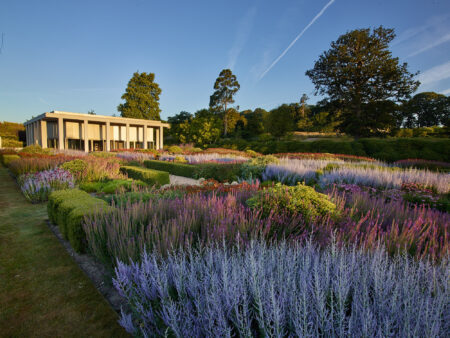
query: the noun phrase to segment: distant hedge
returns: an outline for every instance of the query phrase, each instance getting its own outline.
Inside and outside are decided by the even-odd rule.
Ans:
[[[170,183],[169,173],[168,172],[150,169],[140,167],[132,166],[123,166],[120,171],[127,173],[129,177],[138,180],[140,180],[148,184],[152,185],[156,184],[163,185]]]
[[[52,192],[49,197],[47,208],[49,220],[58,226],[61,233],[70,243],[73,249],[77,252],[84,252],[86,249],[86,236],[82,224],[84,216],[90,214],[97,212],[102,212],[113,209],[103,200],[96,198],[85,192],[77,189],[70,189]]]
[[[195,177],[196,167],[198,166],[192,165],[165,161],[151,160],[145,160],[144,164],[147,168],[157,170],[169,172],[170,174],[175,175],[186,177],[193,178]]]
[[[291,141],[279,141],[275,140],[259,141],[247,141],[242,139],[234,140],[226,140],[219,144],[211,145],[211,147],[221,146],[226,148],[243,150],[250,149],[266,154],[276,153],[295,152],[329,153],[342,154],[347,154],[361,156],[366,156],[390,162],[410,158],[418,158],[430,160],[450,162],[450,140],[441,138],[437,139],[413,138],[388,138],[384,139],[372,138],[365,138],[353,141],[327,140],[320,140],[309,142],[293,140]]]

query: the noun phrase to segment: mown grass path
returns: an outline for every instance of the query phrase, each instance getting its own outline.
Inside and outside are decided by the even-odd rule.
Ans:
[[[46,204],[31,204],[25,200],[7,170],[0,166],[0,336],[5,337],[119,337],[127,335],[117,322],[118,317],[87,277],[74,262],[45,223],[47,217]]]

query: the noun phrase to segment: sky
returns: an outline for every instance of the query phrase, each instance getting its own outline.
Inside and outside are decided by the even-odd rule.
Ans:
[[[0,0],[0,121],[23,122],[32,117],[53,110],[87,113],[90,109],[101,115],[118,114],[117,108],[129,80],[134,72],[152,72],[162,91],[160,98],[161,118],[165,119],[182,111],[194,112],[208,106],[215,80],[223,68],[230,68],[237,77],[241,87],[235,98],[235,104],[242,110],[260,107],[269,110],[283,103],[298,102],[304,92],[310,97],[309,103],[316,103],[321,98],[314,95],[314,87],[305,73],[338,36],[354,29],[383,26],[395,29],[397,36],[391,45],[392,54],[408,64],[408,69],[414,73],[420,71],[418,78],[422,83],[418,91],[434,91],[450,95],[450,0],[269,0],[187,1],[113,0],[41,1]]]

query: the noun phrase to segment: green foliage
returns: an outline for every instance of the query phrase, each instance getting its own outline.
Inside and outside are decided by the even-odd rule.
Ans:
[[[0,136],[2,140],[2,148],[19,148],[23,147],[23,142],[19,140],[25,135],[25,128],[23,124],[19,123],[8,122],[4,121],[4,123],[0,122]]]
[[[147,168],[167,172],[173,175],[181,176],[185,177],[194,178],[196,175],[196,166],[187,164],[153,160],[148,160],[143,162]]]
[[[200,146],[204,146],[216,142],[220,138],[222,121],[217,116],[213,114],[208,110],[204,109],[197,112],[195,116],[189,123],[187,127],[189,137],[188,141],[196,144]]]
[[[140,180],[150,185],[164,185],[170,183],[169,173],[167,172],[150,169],[140,167],[128,166],[123,166],[120,170],[128,174],[128,177],[138,180]]]
[[[179,146],[173,145],[168,148],[168,152],[172,154],[182,154],[183,152],[183,151]]]
[[[79,159],[74,159],[76,160],[69,161],[62,164],[61,167],[66,170],[70,172],[75,178],[80,179],[82,175],[82,174],[86,169],[88,165],[85,160]]]
[[[284,135],[288,132],[293,131],[295,127],[294,122],[296,112],[295,108],[291,105],[284,104],[270,111],[266,119],[265,124],[266,125],[265,129],[272,135],[276,137],[280,137]]]
[[[288,187],[278,183],[276,185],[267,189],[261,191],[247,201],[248,205],[253,208],[261,208],[264,215],[268,215],[272,213],[279,214],[286,214],[293,215],[302,214],[308,222],[319,216],[336,215],[336,205],[331,201],[327,195],[316,192],[313,188],[302,184]]]
[[[437,139],[409,138],[362,138],[354,141],[322,140],[308,142],[292,140],[294,141],[261,140],[249,142],[242,140],[227,140],[215,146],[223,146],[234,149],[244,150],[250,148],[261,153],[268,154],[273,154],[283,152],[325,153],[338,154],[344,154],[370,157],[390,162],[410,158],[418,158],[437,161],[450,162],[450,142],[444,138]]]
[[[245,127],[243,132],[243,136],[247,138],[254,137],[261,134],[265,132],[265,126],[264,121],[268,114],[268,112],[261,108],[257,108],[253,111],[249,110],[242,112],[243,117],[246,119],[247,123]]]
[[[40,145],[34,144],[36,145],[32,145],[24,147],[21,151],[20,149],[20,153],[33,154],[52,154],[52,150],[48,148],[44,148],[44,150]]]
[[[403,105],[402,114],[404,125],[409,128],[420,127],[428,127],[440,125],[440,124],[445,125],[450,117],[450,98],[444,95],[433,92],[423,92],[417,94]]]
[[[135,188],[148,186],[143,182],[138,180],[128,179],[116,179],[114,180],[105,181],[89,182],[85,182],[80,184],[79,188],[89,193],[96,192],[96,193],[113,194],[118,192],[129,191]]]
[[[407,63],[399,64],[398,58],[393,57],[389,49],[389,44],[395,37],[393,29],[386,29],[381,26],[372,30],[368,29],[357,29],[340,36],[337,40],[331,43],[331,48],[323,53],[316,62],[313,69],[306,71],[315,86],[316,94],[327,95],[327,100],[334,105],[333,111],[341,113],[341,129],[350,134],[359,136],[375,127],[375,132],[379,131],[380,125],[384,129],[393,116],[387,116],[392,112],[384,111],[384,107],[379,107],[378,103],[393,99],[398,102],[407,98],[419,87],[419,82],[414,80],[415,74],[411,74],[407,69]],[[383,115],[378,118],[376,111],[383,111]]]
[[[183,198],[185,196],[185,192],[178,190],[166,190],[158,192],[128,192],[124,193],[105,196],[104,199],[111,205],[114,201],[114,205],[118,207],[123,206],[129,204],[133,204],[137,202],[146,202],[150,200],[167,199]]]
[[[240,175],[241,169],[242,164],[218,163],[203,163],[195,165],[195,178],[199,178],[212,179],[216,180],[220,182],[230,182],[237,181]]]
[[[152,120],[160,120],[159,95],[161,94],[161,90],[158,84],[154,81],[155,77],[154,73],[144,73],[135,72],[129,82],[125,92],[121,98],[126,101],[117,107],[118,111],[120,112],[122,117]]]
[[[85,215],[91,214],[97,212],[104,212],[113,209],[104,201],[94,197],[83,191],[76,189],[71,189],[67,190],[64,190],[52,192],[49,197],[49,201],[47,207],[49,219],[53,223],[57,224],[62,234],[70,243],[73,248],[76,252],[85,252],[85,234],[82,226],[82,222]]]
[[[3,165],[8,166],[10,162],[20,159],[20,157],[19,155],[11,154],[1,154],[0,156],[1,162]]]

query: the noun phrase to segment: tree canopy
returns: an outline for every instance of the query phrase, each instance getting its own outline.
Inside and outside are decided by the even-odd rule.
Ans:
[[[117,108],[123,118],[124,117],[153,120],[160,120],[159,97],[161,93],[161,90],[158,84],[154,81],[155,77],[154,73],[144,73],[135,72],[128,83],[125,93],[120,97],[126,102],[122,104],[119,104]]]
[[[341,111],[341,129],[347,133],[359,136],[377,132],[390,127],[384,123],[391,119],[383,118],[373,124],[373,118],[368,118],[373,112],[379,110],[374,107],[378,102],[382,107],[386,105],[386,101],[400,102],[409,98],[412,93],[416,90],[420,83],[414,80],[415,74],[410,73],[407,68],[407,63],[400,64],[398,58],[394,57],[388,48],[390,43],[395,37],[394,30],[380,26],[372,31],[368,29],[360,29],[351,31],[341,36],[335,41],[331,43],[331,48],[320,55],[313,68],[307,71],[306,75],[310,77],[316,89],[315,94],[326,95],[328,101],[332,103],[336,112]]]
[[[450,117],[450,98],[444,95],[433,92],[423,92],[417,94],[403,105],[403,111],[404,125],[409,128],[420,127],[427,127],[447,124]]]

